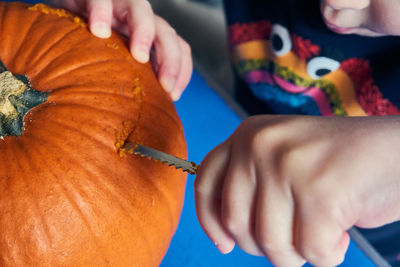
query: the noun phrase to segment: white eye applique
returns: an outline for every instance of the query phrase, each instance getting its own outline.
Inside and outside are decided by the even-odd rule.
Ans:
[[[319,56],[321,57],[317,57],[313,58],[308,62],[307,67],[307,71],[310,77],[314,79],[319,79],[323,76],[338,69],[340,67],[340,63],[337,61],[327,57]]]
[[[272,51],[275,55],[280,56],[284,55],[290,51],[292,47],[292,44],[290,36],[288,30],[283,26],[279,24],[274,24],[271,29],[271,32],[270,39]]]

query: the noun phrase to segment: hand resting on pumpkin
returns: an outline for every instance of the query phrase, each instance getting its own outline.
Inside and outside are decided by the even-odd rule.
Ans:
[[[230,138],[210,152],[203,161],[195,181],[195,195],[197,215],[204,230],[222,253],[229,253],[236,243],[245,251],[251,254],[266,256],[275,266],[300,266],[306,261],[318,266],[335,266],[343,261],[349,242],[348,229],[354,225],[361,227],[377,227],[400,219],[400,144],[399,140],[400,120],[399,116],[363,117],[335,117],[262,115],[251,117],[243,122]]]
[[[133,56],[137,61],[144,63],[149,61],[151,48],[154,47],[155,55],[154,62],[158,73],[158,77],[163,88],[169,93],[173,100],[178,100],[183,91],[189,82],[193,67],[190,47],[175,31],[165,20],[153,13],[150,3],[146,0],[46,0],[45,3],[70,10],[88,18],[89,26],[92,33],[101,38],[108,38],[111,34],[111,27],[123,35],[130,37],[130,49]]]

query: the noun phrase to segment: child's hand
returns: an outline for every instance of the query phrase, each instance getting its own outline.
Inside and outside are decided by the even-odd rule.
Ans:
[[[146,0],[47,0],[46,3],[60,7],[65,8],[77,13],[88,17],[89,27],[92,33],[101,38],[108,38],[111,34],[111,26],[122,34],[130,37],[130,49],[133,56],[137,61],[144,63],[149,61],[151,47],[154,46],[155,52],[155,60],[157,65],[158,77],[165,90],[171,95],[172,99],[177,100],[189,82],[192,71],[192,61],[190,47],[175,31],[166,21],[153,13],[150,3]]]
[[[299,266],[306,261],[319,266],[332,266],[341,263],[349,243],[349,237],[346,231],[354,225],[362,227],[376,227],[400,219],[400,125],[398,116],[371,117],[357,118],[282,116],[257,116],[244,121],[231,137],[208,154],[203,162],[195,182],[195,193],[197,214],[202,227],[221,252],[228,253],[233,249],[235,243],[248,253],[258,255],[265,255],[275,266]]]

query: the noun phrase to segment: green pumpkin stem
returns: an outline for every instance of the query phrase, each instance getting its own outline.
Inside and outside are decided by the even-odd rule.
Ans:
[[[29,80],[26,76],[19,74],[13,75],[4,65],[0,60],[0,137],[9,136],[19,136],[22,134],[24,127],[24,116],[33,108],[46,101],[48,97],[47,93],[35,90],[31,86]]]

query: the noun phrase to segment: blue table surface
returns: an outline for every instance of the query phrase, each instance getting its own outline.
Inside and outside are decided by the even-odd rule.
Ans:
[[[199,163],[210,150],[230,136],[241,121],[239,117],[215,91],[209,87],[203,78],[195,71],[188,87],[180,100],[176,103],[176,107],[183,124],[188,147],[189,154],[189,160]],[[181,219],[176,232],[171,242],[171,245],[160,266],[165,267],[186,266],[184,267],[217,266],[273,266],[263,257],[250,256],[237,247],[230,254],[222,255],[204,233],[197,219],[195,210],[193,185],[195,176],[189,175],[187,181],[185,199]],[[370,259],[366,257],[362,250],[352,241],[346,254],[345,261],[339,266],[375,266]]]

